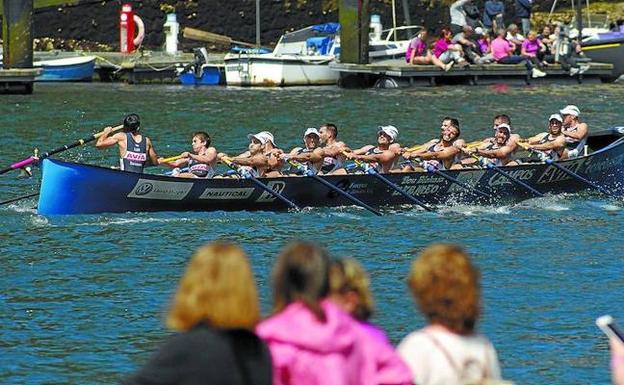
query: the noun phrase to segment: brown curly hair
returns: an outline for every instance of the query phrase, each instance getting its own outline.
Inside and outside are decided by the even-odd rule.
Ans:
[[[465,335],[473,332],[480,313],[480,279],[478,269],[472,265],[469,255],[459,246],[450,244],[436,244],[426,248],[413,262],[408,279],[408,284],[421,311],[432,324],[441,324],[456,333]]]

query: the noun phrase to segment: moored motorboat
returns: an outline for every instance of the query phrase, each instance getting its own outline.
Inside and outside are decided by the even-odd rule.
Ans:
[[[610,32],[606,33],[599,33],[583,40],[582,45],[583,51],[587,57],[591,58],[593,61],[613,64],[613,76],[610,80],[614,80],[624,74],[624,32]]]
[[[51,81],[55,82],[60,81],[90,81],[94,75],[96,57],[92,56],[80,56],[78,57],[72,57],[68,58],[39,61],[34,62],[33,65],[36,68],[42,68],[43,70],[41,74],[34,79],[37,81]]]
[[[260,188],[250,180],[237,178],[185,179],[160,175],[131,173],[103,167],[67,162],[48,158],[43,161],[43,174],[37,211],[43,215],[84,214],[90,213],[160,211],[269,210],[282,211],[289,208],[273,195]],[[543,193],[579,192],[588,189],[589,185],[563,171],[560,167],[578,174],[615,193],[624,193],[624,126],[592,134],[588,139],[590,154],[554,164],[533,163],[501,168],[509,175]],[[384,174],[387,178],[404,190],[428,204],[447,204],[453,202],[467,202],[481,204],[509,204],[533,197],[533,192],[494,169],[463,169],[443,172],[444,174],[462,182],[463,186],[435,173],[419,172]],[[351,201],[321,183],[304,176],[292,176],[273,178],[258,178],[267,186],[292,200],[299,206],[320,207],[352,205]],[[395,206],[411,203],[408,199],[371,175],[365,174],[321,176],[324,180],[372,206]],[[478,196],[465,185],[485,193]]]

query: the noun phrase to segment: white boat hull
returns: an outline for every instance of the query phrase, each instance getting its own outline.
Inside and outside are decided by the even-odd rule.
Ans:
[[[227,85],[238,86],[262,86],[266,87],[287,86],[328,85],[333,85],[337,83],[340,73],[329,68],[328,63],[333,60],[333,56],[322,56],[284,55],[276,56],[272,54],[233,54],[225,56],[225,72]]]

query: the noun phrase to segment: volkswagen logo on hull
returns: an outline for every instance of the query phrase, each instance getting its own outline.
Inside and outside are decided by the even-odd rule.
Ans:
[[[139,196],[145,195],[149,193],[153,190],[153,184],[148,182],[145,182],[137,187],[135,190],[135,194]]]

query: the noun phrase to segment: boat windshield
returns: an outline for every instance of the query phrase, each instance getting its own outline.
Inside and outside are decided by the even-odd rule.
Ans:
[[[282,43],[305,42],[308,38],[315,37],[335,36],[339,31],[339,23],[325,23],[327,24],[322,24],[310,26],[306,28],[285,34],[281,37],[280,42]]]

